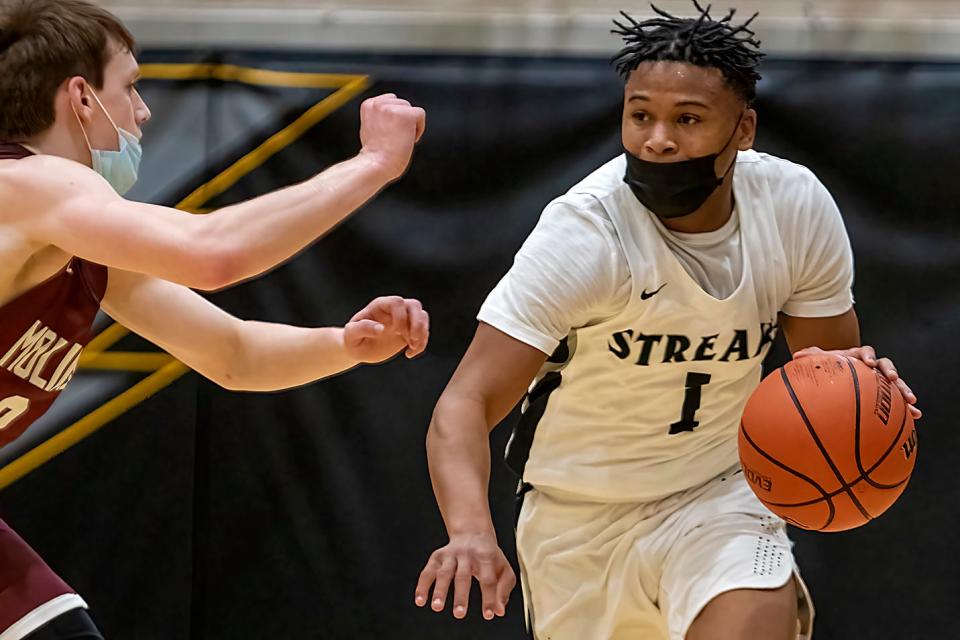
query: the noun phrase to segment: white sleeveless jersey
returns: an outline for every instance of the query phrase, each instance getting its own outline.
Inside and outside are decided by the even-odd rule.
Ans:
[[[547,212],[560,207],[570,216],[588,216],[611,237],[611,256],[596,256],[596,260],[622,261],[627,284],[619,288],[623,301],[576,326],[551,326],[543,281],[524,293],[523,272],[530,273],[530,261],[518,262],[488,299],[479,315],[480,320],[546,352],[559,344],[532,387],[508,449],[508,461],[521,468],[524,482],[601,500],[652,501],[707,481],[738,464],[736,432],[746,400],[760,380],[761,364],[777,332],[778,313],[786,308],[793,315],[827,316],[842,314],[851,307],[852,259],[846,235],[832,199],[812,173],[800,166],[763,154],[740,152],[734,176],[743,272],[737,288],[725,300],[712,297],[691,277],[667,246],[661,221],[640,204],[623,181],[626,161],[621,156],[599,169],[548,207]],[[529,242],[532,255],[537,253],[534,237],[550,227],[546,212]],[[602,309],[606,300],[593,300],[591,308]],[[589,257],[569,255],[569,265]]]

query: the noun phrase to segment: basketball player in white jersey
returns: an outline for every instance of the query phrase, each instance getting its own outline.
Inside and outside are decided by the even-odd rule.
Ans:
[[[508,446],[507,462],[522,475],[523,502],[515,535],[530,630],[538,640],[793,640],[811,635],[812,613],[796,568],[784,522],[758,503],[739,470],[736,435],[744,404],[761,377],[761,363],[779,328],[794,352],[837,350],[881,369],[914,405],[916,399],[887,359],[878,359],[871,347],[861,347],[851,292],[853,269],[851,250],[838,209],[823,184],[805,167],[751,150],[758,116],[752,108],[761,55],[749,26],[714,19],[698,5],[699,17],[683,20],[662,12],[653,21],[617,23],[627,45],[615,60],[626,81],[622,136],[625,151],[548,205],[513,266],[482,306],[476,337],[436,407],[427,440],[431,477],[450,540],[429,558],[416,588],[416,604],[443,611],[452,583],[454,616],[465,617],[472,577],[481,583],[483,617],[501,616],[516,579],[497,542],[488,504],[489,432],[528,390],[523,416]]]

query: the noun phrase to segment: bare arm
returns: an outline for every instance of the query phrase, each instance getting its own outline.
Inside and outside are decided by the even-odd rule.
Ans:
[[[488,325],[481,323],[467,352],[440,398],[435,409],[427,437],[428,461],[433,487],[449,534],[484,532],[494,532],[488,502],[488,489],[490,469],[489,433],[519,402],[546,359],[546,354],[515,339]]]
[[[497,545],[488,500],[490,470],[489,433],[520,400],[546,359],[546,354],[515,339],[482,322],[471,345],[436,406],[427,438],[428,461],[434,490],[450,539],[450,544],[434,553],[420,577],[416,597],[417,605],[424,606],[431,584],[435,581],[432,608],[438,612],[444,608],[450,582],[455,576],[454,615],[459,618],[466,616],[471,578],[477,577],[483,593],[483,616],[488,619],[503,614],[506,601],[515,583],[513,573]]]
[[[872,346],[861,346],[859,323],[854,308],[839,316],[820,318],[805,318],[789,316],[785,314],[780,314],[780,323],[789,348],[796,358],[819,354],[825,351],[833,351],[859,359],[869,366],[878,368],[886,377],[898,387],[910,407],[911,414],[918,420],[923,414],[916,406],[917,398],[905,381],[899,377],[898,369],[889,358],[878,358]]]
[[[796,353],[810,347],[818,347],[824,350],[846,349],[860,346],[860,336],[859,323],[855,310],[851,308],[848,312],[838,316],[818,318],[795,317],[780,313],[780,324],[786,341],[791,353]]]
[[[307,328],[240,320],[220,309],[186,287],[142,274],[111,270],[107,292],[103,302],[103,309],[115,319],[159,346],[201,374],[228,389],[250,391],[272,391],[300,386],[347,370],[363,362],[380,362],[407,347],[409,357],[418,354],[426,347],[428,329],[425,314],[416,301],[388,298],[376,301],[354,317],[346,327]]]
[[[0,187],[1,200],[16,203],[17,212],[4,221],[20,228],[28,240],[41,245],[54,245],[71,254],[119,269],[147,274],[194,288],[209,290],[221,288],[260,274],[295,255],[352,213],[405,171],[416,140],[424,130],[424,112],[392,96],[383,96],[364,102],[361,136],[364,149],[357,157],[337,165],[306,182],[203,216],[196,216],[173,209],[128,201],[118,196],[102,178],[85,167],[59,158],[40,156],[20,161],[7,171]]]

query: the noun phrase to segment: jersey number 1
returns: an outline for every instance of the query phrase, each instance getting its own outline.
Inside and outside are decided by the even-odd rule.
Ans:
[[[701,405],[701,388],[709,383],[712,376],[708,374],[689,372],[686,378],[684,398],[680,420],[670,425],[669,433],[671,435],[694,430],[700,424],[694,417]]]
[[[29,399],[21,396],[11,396],[0,401],[0,431],[6,429],[29,409],[30,403]]]

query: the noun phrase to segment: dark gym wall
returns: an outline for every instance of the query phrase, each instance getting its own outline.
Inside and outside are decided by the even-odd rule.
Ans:
[[[315,326],[340,325],[374,296],[393,293],[421,298],[433,318],[432,342],[425,357],[358,370],[315,386],[268,395],[228,393],[191,374],[2,493],[3,515],[86,597],[108,638],[146,639],[524,638],[520,593],[515,591],[507,619],[485,624],[474,606],[465,622],[414,608],[413,587],[424,560],[446,537],[429,486],[423,442],[433,405],[472,337],[478,305],[506,269],[545,204],[619,151],[620,83],[604,60],[156,51],[143,54],[143,62],[201,61],[288,70],[371,75],[370,95],[393,91],[428,109],[428,129],[408,175],[310,250],[262,279],[211,297],[240,317]],[[770,60],[761,87],[759,149],[808,165],[826,182],[844,214],[857,259],[856,297],[865,341],[893,358],[921,399],[918,469],[902,500],[874,524],[845,534],[795,534],[797,553],[818,607],[817,640],[952,638],[960,575],[953,551],[954,507],[960,500],[951,472],[960,462],[960,439],[947,414],[960,360],[955,341],[960,333],[960,180],[960,64]],[[321,92],[198,81],[147,81],[142,89],[156,116],[146,138],[145,176],[135,195],[171,205],[323,97]],[[358,151],[358,97],[225,193],[218,204],[244,199],[307,177]],[[513,478],[500,461],[509,426],[494,431],[491,499],[501,542],[512,559]]]

